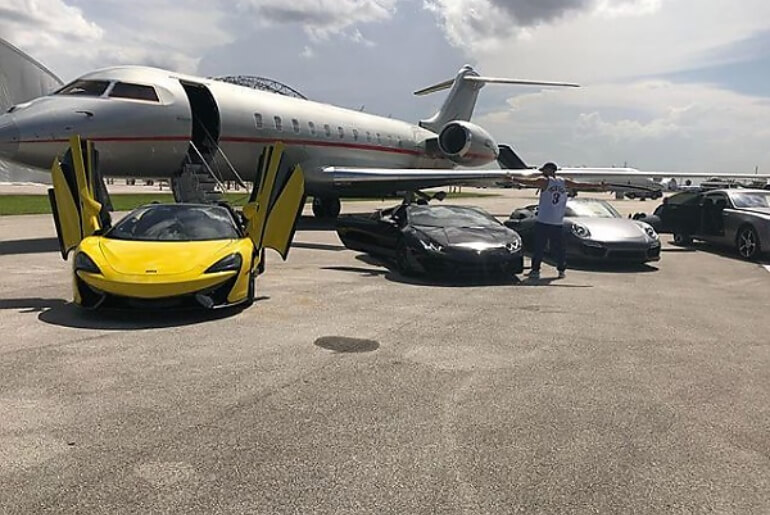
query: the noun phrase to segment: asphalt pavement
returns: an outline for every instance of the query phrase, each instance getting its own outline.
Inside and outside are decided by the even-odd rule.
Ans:
[[[643,267],[569,270],[566,280],[554,280],[557,271],[545,265],[541,282],[442,283],[402,277],[382,263],[344,248],[330,225],[303,218],[287,263],[269,253],[267,272],[258,280],[256,305],[240,312],[84,312],[71,305],[69,264],[60,259],[50,216],[0,216],[0,513],[411,513],[770,513],[770,323],[767,313],[770,273],[760,264],[741,261],[729,252],[700,245],[693,248],[674,247],[665,235],[662,261]],[[499,217],[536,200],[531,192],[508,191],[495,198],[467,199],[458,203],[481,205]],[[622,213],[651,211],[657,202],[615,201]],[[372,210],[386,202],[344,203],[344,212]]]

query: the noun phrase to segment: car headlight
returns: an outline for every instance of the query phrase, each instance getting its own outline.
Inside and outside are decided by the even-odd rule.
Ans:
[[[652,226],[648,224],[642,224],[642,227],[648,237],[654,240],[658,240],[659,238],[658,234],[656,232]]]
[[[443,251],[443,246],[430,240],[425,240],[419,239],[419,241],[422,246],[426,251],[439,253]]]
[[[74,264],[74,270],[97,274],[101,274],[101,271],[94,261],[84,252],[78,252],[75,257]]]
[[[215,273],[229,271],[239,271],[242,264],[242,256],[238,253],[234,253],[223,258],[218,261],[207,269],[204,273]]]
[[[571,230],[572,234],[579,238],[583,239],[587,239],[591,236],[590,232],[586,226],[576,223],[571,224]]]

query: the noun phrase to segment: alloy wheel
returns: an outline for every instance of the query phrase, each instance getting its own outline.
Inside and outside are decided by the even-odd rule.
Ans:
[[[758,248],[758,238],[754,229],[750,227],[746,227],[739,232],[738,239],[738,251],[741,256],[746,259],[751,259],[756,255]]]

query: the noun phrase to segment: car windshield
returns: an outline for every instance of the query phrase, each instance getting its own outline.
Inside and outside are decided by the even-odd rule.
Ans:
[[[138,208],[117,223],[105,236],[112,239],[144,241],[201,241],[239,238],[240,234],[229,211],[222,206],[157,204]]]
[[[425,226],[436,227],[499,227],[500,223],[492,217],[479,209],[456,206],[413,206],[409,211],[409,219],[412,224]]]
[[[621,216],[612,206],[604,201],[598,200],[582,200],[580,201],[568,201],[565,212],[565,216],[570,217],[608,218],[620,218]]]
[[[770,192],[730,192],[729,195],[733,203],[736,208],[766,208],[770,207]]]

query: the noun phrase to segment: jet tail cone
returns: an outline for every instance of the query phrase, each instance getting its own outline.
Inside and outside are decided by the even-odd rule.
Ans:
[[[9,160],[14,160],[18,152],[19,140],[19,132],[17,127],[12,119],[8,115],[4,116],[0,116],[0,157]]]

